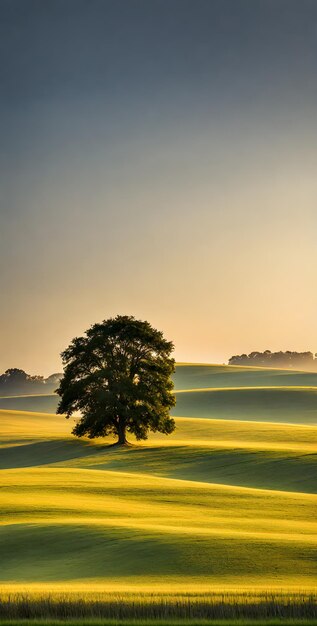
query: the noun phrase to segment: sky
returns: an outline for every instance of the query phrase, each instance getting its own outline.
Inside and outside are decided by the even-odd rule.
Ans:
[[[48,374],[61,370],[60,352],[93,323],[121,313],[148,320],[174,342],[177,361],[226,362],[231,355],[254,350],[317,350],[317,2],[313,0],[44,0],[0,0],[0,371],[18,366],[31,373]]]

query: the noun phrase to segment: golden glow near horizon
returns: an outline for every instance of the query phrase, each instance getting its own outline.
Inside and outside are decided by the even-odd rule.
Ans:
[[[312,175],[298,186],[298,175],[272,183],[248,172],[254,183],[250,190],[244,180],[236,181],[232,188],[215,188],[207,183],[190,185],[181,177],[167,190],[162,188],[159,176],[144,188],[140,180],[124,192],[113,192],[111,203],[102,184],[94,196],[81,197],[81,206],[73,198],[68,199],[69,188],[56,186],[49,198],[45,217],[38,211],[36,220],[26,219],[15,236],[16,248],[10,254],[16,265],[14,281],[8,287],[9,297],[3,304],[1,367],[18,366],[32,372],[50,373],[61,368],[59,354],[73,336],[83,333],[91,323],[118,314],[131,314],[149,321],[162,330],[176,345],[175,357],[181,361],[225,362],[232,354],[259,349],[316,349],[316,323],[317,297],[314,285],[316,250],[314,235],[316,183]],[[46,186],[42,185],[27,201],[40,208]],[[110,205],[112,209],[111,216],[102,208]]]

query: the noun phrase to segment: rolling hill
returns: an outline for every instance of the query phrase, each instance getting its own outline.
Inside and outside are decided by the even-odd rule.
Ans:
[[[7,583],[62,582],[66,585],[81,582],[132,585],[154,584],[181,585],[190,581],[194,585],[206,584],[253,585],[312,587],[317,573],[317,566],[314,561],[316,533],[315,511],[316,497],[309,495],[213,485],[121,472],[68,468],[47,467],[4,471],[2,476],[1,507],[2,512],[1,549],[4,565],[1,569],[1,581]]]
[[[3,557],[0,579],[2,589],[59,589],[73,591],[77,589],[163,590],[266,589],[314,589],[316,580],[317,434],[315,415],[316,394],[310,374],[276,371],[266,372],[260,368],[178,366],[176,431],[172,436],[151,435],[147,441],[122,449],[101,440],[78,440],[71,436],[72,420],[49,413],[1,409],[0,414],[1,427],[0,446],[1,490],[0,551]],[[25,400],[33,407],[31,398],[20,398],[22,405]],[[271,421],[265,419],[269,405]]]
[[[70,435],[71,424],[61,416],[26,412],[22,413],[0,411],[2,427],[0,469],[8,469],[52,465],[138,473],[205,482],[312,493],[317,493],[317,459],[316,455],[317,427],[253,423],[251,432],[247,422],[202,419],[196,418],[176,418],[176,430],[171,436],[151,435],[148,441],[140,443],[133,440],[133,447],[121,450],[102,441],[92,442],[86,439],[78,440]]]
[[[317,424],[317,373],[303,372],[295,372],[287,370],[233,366],[201,365],[184,365],[178,364],[176,368],[174,379],[177,403],[172,412],[172,416],[275,422],[301,424]],[[55,394],[0,397],[0,409],[53,413],[56,411],[58,399]]]
[[[231,388],[242,387],[283,387],[287,386],[294,387],[317,387],[317,373],[284,369],[224,365],[192,364],[177,364],[174,376],[175,389],[182,389],[223,388],[229,387]]]

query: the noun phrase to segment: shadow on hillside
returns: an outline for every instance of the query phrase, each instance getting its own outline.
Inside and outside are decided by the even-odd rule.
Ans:
[[[98,454],[80,463],[81,468],[139,473],[186,480],[246,487],[303,492],[308,493],[316,493],[316,480],[317,454],[297,453],[285,451],[268,451],[236,449],[191,447],[187,446],[137,447],[131,449],[114,446],[105,446]]]
[[[54,440],[48,440],[21,445],[6,447],[0,449],[0,469],[9,469],[34,466],[51,464],[71,460],[80,457],[84,457],[96,454],[101,448],[104,452],[104,447],[96,446],[87,441],[58,439]]]
[[[190,417],[194,416],[200,418],[247,421],[316,425],[317,421],[317,388],[302,387],[262,388],[241,387],[235,388],[211,389],[187,393],[181,392],[176,392],[177,403],[171,412],[171,416]]]
[[[0,397],[0,409],[4,410],[25,411],[37,412],[44,413],[55,414],[57,409],[58,401],[58,397],[54,394],[52,395],[26,396],[14,397]]]
[[[60,440],[49,440],[4,448],[0,449],[0,469],[8,469],[56,464],[60,466],[77,467],[88,469],[138,473],[164,477],[238,486],[316,493],[316,477],[317,455],[309,453],[267,450],[250,450],[239,448],[206,448],[190,446],[163,446],[147,447],[134,445],[121,447],[116,444],[96,445],[86,440],[58,439]]]

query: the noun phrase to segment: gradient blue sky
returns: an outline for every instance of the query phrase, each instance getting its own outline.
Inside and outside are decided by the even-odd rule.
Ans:
[[[80,334],[92,323],[120,312],[149,320],[175,342],[177,360],[222,362],[235,353],[260,349],[317,349],[316,233],[317,220],[317,1],[305,0],[0,0],[0,67],[1,311],[0,371],[11,366],[46,374],[60,369],[59,354],[74,335]]]

